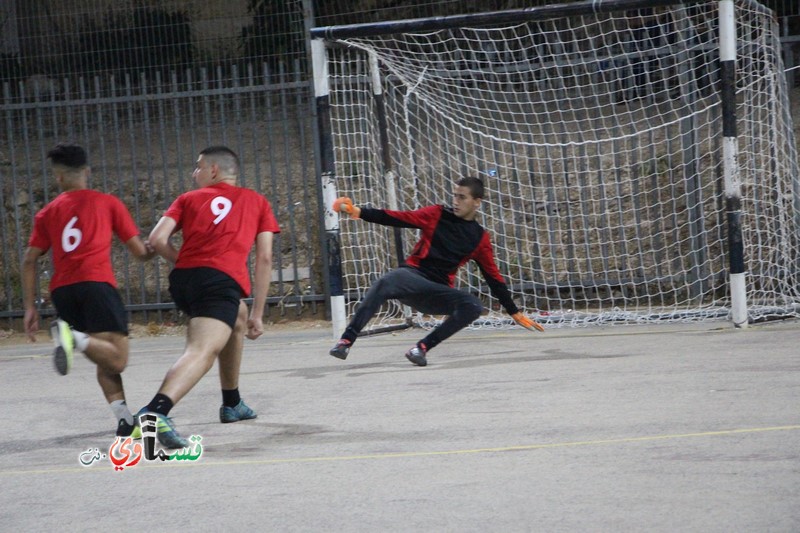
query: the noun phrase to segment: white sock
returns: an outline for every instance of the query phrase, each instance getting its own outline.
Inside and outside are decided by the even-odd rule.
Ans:
[[[72,332],[76,351],[84,352],[88,346],[89,342],[89,335],[85,333],[74,330]]]
[[[128,408],[125,400],[115,400],[117,401],[112,401],[109,405],[117,420],[125,419],[128,424],[133,425],[133,416],[130,412]]]

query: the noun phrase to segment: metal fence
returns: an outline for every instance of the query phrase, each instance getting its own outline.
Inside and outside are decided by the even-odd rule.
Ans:
[[[68,80],[29,95],[22,86],[16,103],[9,83],[3,84],[2,114],[3,152],[0,202],[4,207],[0,230],[2,235],[0,319],[21,316],[19,265],[30,231],[34,214],[58,193],[44,154],[61,139],[71,139],[87,147],[92,168],[91,187],[115,194],[126,203],[145,236],[173,199],[193,185],[191,174],[199,150],[211,144],[227,144],[241,156],[243,170],[239,183],[260,191],[270,200],[283,229],[275,241],[273,284],[269,302],[297,313],[308,303],[314,311],[324,293],[316,251],[319,247],[312,128],[307,98],[307,82],[296,68],[291,79],[283,73],[273,76],[266,64],[249,66],[242,73],[235,65],[229,72],[201,70],[172,73],[169,78],[138,76],[78,78],[74,87]],[[165,284],[168,265],[159,260],[144,264],[131,260],[119,242],[113,251],[120,288],[130,311],[143,311],[147,321],[150,312],[173,308]],[[40,264],[40,303],[46,315],[51,308],[46,289],[51,268]]]
[[[48,149],[66,139],[86,147],[92,168],[90,187],[117,195],[128,206],[143,235],[147,235],[173,199],[193,186],[191,175],[198,151],[211,144],[226,144],[238,153],[242,162],[241,184],[259,190],[269,199],[283,231],[274,240],[273,281],[267,304],[273,316],[324,313],[324,275],[322,267],[314,149],[315,141],[305,40],[312,16],[311,0],[264,3],[250,0],[211,1],[200,4],[176,0],[135,2],[103,0],[9,0],[0,4],[0,258],[0,319],[12,328],[23,313],[19,267],[35,214],[58,193],[46,159]],[[123,244],[115,242],[112,261],[125,303],[136,321],[173,321],[175,312],[167,287],[168,264],[159,259],[145,263],[132,260]],[[47,287],[53,269],[48,259],[39,262],[38,304],[45,317],[53,312]]]

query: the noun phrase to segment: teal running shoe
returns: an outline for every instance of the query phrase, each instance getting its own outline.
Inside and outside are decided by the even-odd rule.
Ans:
[[[243,420],[247,420],[256,418],[257,414],[241,400],[235,407],[221,406],[220,411],[220,421],[223,423],[231,423]]]
[[[166,448],[171,449],[185,448],[190,446],[189,441],[179,435],[171,419],[164,415],[150,411],[144,406],[135,416],[141,427],[141,421],[139,417],[147,414],[151,414],[157,416],[156,429],[158,441]]]

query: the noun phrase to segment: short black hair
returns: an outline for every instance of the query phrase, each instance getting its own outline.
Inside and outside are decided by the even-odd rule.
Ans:
[[[470,176],[460,178],[455,185],[469,188],[472,197],[482,199],[484,196],[484,184],[481,178]]]
[[[53,165],[58,165],[74,169],[80,169],[88,165],[88,158],[85,150],[79,145],[71,143],[59,143],[46,154],[51,161]]]
[[[199,154],[216,162],[225,173],[230,176],[238,176],[240,164],[239,159],[236,153],[228,147],[220,145],[216,145],[214,146],[210,146],[200,151]]]

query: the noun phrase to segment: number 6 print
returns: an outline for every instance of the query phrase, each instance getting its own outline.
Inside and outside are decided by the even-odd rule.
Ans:
[[[211,203],[211,210],[212,214],[217,215],[213,222],[216,225],[224,219],[229,213],[232,207],[232,202],[227,198],[222,196],[218,196],[213,199]]]
[[[62,233],[62,249],[66,252],[71,252],[75,250],[81,242],[82,234],[81,230],[74,227],[78,220],[78,216],[73,216],[65,227]]]

